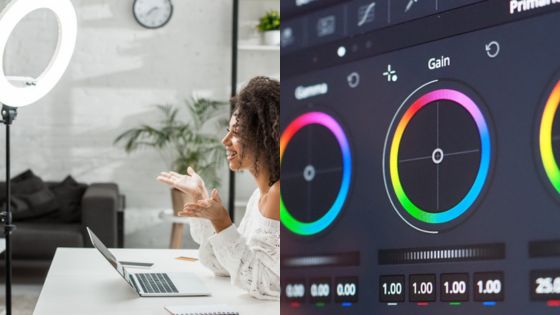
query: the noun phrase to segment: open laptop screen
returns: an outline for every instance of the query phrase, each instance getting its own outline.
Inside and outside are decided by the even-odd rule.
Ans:
[[[88,233],[90,237],[90,239],[93,245],[102,255],[117,271],[121,276],[125,277],[124,270],[124,269],[120,264],[116,258],[93,232],[89,227],[86,227]]]

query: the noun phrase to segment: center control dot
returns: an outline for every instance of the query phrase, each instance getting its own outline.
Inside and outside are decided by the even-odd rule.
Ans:
[[[337,50],[337,55],[340,57],[344,57],[346,54],[346,48],[344,46],[340,46]]]
[[[304,179],[308,182],[312,181],[314,178],[316,173],[315,168],[311,165],[307,165],[304,170],[303,173]]]
[[[435,164],[439,164],[443,161],[444,155],[443,151],[441,148],[437,148],[433,151],[432,156],[432,160]]]

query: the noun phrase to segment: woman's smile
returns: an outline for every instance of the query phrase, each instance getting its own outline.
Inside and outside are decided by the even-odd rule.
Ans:
[[[227,159],[229,161],[231,161],[237,157],[237,152],[231,149],[227,148],[226,147]]]

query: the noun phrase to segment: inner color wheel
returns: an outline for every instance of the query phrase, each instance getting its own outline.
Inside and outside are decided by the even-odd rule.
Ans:
[[[340,187],[333,202],[323,215],[314,221],[306,222],[295,217],[288,209],[281,193],[280,200],[280,218],[283,225],[292,232],[299,235],[308,236],[316,234],[324,230],[334,221],[341,211],[348,194],[351,180],[352,165],[350,149],[348,140],[341,126],[334,118],[327,114],[322,112],[310,112],[300,115],[288,125],[281,136],[280,141],[280,162],[281,164],[288,145],[294,136],[303,128],[309,126],[320,126],[326,128],[336,140],[342,156],[342,167]]]
[[[409,106],[395,123],[394,132],[389,144],[388,164],[389,180],[396,200],[389,194],[396,211],[408,224],[423,232],[437,233],[438,225],[449,223],[459,218],[471,208],[481,193],[489,173],[491,157],[491,143],[488,125],[480,109],[470,97],[455,89],[441,88],[423,94]],[[422,176],[423,172],[437,179],[437,195],[432,198],[425,193],[430,183]],[[440,167],[447,172],[447,185],[440,185]],[[440,124],[446,127],[441,137],[446,137],[448,142],[440,141]],[[412,133],[414,132],[428,135],[428,141]],[[457,195],[440,197],[440,190],[446,190],[446,194]],[[432,133],[427,130],[433,126],[438,129]],[[462,162],[465,166],[465,175],[460,173],[462,169]],[[437,134],[437,140],[432,141],[430,136]],[[411,152],[416,152],[416,156],[405,156]],[[457,122],[461,123],[463,127],[453,125]],[[401,176],[416,177],[412,180]],[[446,119],[439,119],[441,114]],[[421,224],[414,224],[415,220]],[[404,142],[406,147],[401,146]]]

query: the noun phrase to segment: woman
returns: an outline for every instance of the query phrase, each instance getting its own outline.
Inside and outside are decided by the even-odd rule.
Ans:
[[[222,141],[226,149],[229,168],[234,171],[248,170],[252,175],[258,187],[249,199],[245,214],[238,228],[234,225],[225,208],[216,189],[209,194],[201,177],[190,167],[185,176],[172,172],[162,172],[157,179],[162,182],[182,191],[193,201],[186,203],[180,215],[193,218],[190,225],[192,238],[200,244],[199,253],[200,261],[217,275],[230,276],[232,283],[248,291],[252,296],[262,299],[278,299],[280,291],[279,275],[280,241],[279,211],[280,193],[279,136],[280,95],[279,82],[265,77],[257,77],[252,79],[238,95],[231,100],[235,108],[229,123],[228,132]]]

